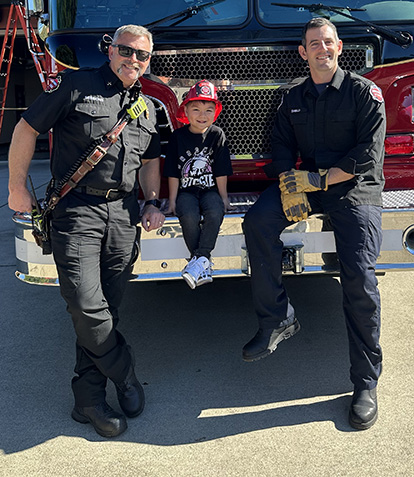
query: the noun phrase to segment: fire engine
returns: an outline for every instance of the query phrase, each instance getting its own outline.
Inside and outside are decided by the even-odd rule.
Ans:
[[[164,148],[172,131],[179,126],[175,118],[183,94],[197,81],[206,78],[216,85],[224,109],[216,122],[225,132],[231,150],[234,175],[229,178],[229,190],[233,209],[225,216],[213,255],[214,277],[235,277],[249,275],[249,265],[242,230],[243,215],[269,183],[261,168],[271,159],[270,136],[275,114],[284,89],[293,79],[307,75],[306,65],[298,53],[302,27],[311,17],[324,16],[334,23],[344,44],[339,66],[371,79],[381,88],[385,99],[387,122],[383,227],[384,237],[376,272],[414,269],[414,0],[337,0],[324,3],[282,3],[265,0],[51,0],[29,0],[24,9],[24,17],[28,26],[38,21],[37,35],[27,30],[28,42],[36,44],[38,34],[41,46],[30,46],[46,84],[63,68],[75,69],[86,66],[99,66],[107,59],[106,55],[114,30],[124,24],[134,23],[146,26],[154,35],[155,48],[149,69],[141,80],[144,92],[155,104]],[[334,238],[325,215],[313,215],[308,220],[292,224],[282,235],[285,248],[283,266],[285,274],[338,273]],[[188,256],[177,217],[167,217],[164,226],[156,231],[141,234],[139,257],[133,269],[132,280],[159,280],[179,278]],[[44,255],[32,238],[30,217],[15,213],[16,233],[17,277],[29,283],[58,284],[57,275],[52,255]],[[162,187],[163,208],[167,207],[167,188]]]

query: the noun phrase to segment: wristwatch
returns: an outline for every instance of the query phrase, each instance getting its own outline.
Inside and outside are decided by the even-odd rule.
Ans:
[[[150,199],[152,200],[148,200],[145,202],[145,206],[150,205],[152,205],[158,208],[161,208],[161,201],[158,199]]]

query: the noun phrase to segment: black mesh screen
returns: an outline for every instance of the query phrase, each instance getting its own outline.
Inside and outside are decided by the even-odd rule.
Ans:
[[[214,50],[174,51],[165,54],[161,52],[155,53],[151,61],[151,73],[169,79],[169,86],[182,89],[176,91],[178,96],[197,81],[205,78],[217,85],[219,98],[223,104],[223,109],[216,124],[224,129],[233,155],[249,155],[266,157],[271,153],[270,136],[275,114],[281,98],[281,91],[272,85],[286,83],[296,78],[309,75],[306,62],[302,60],[296,48],[244,50],[235,48],[231,49]],[[363,73],[366,69],[366,50],[372,46],[363,46],[351,47],[347,46],[339,58],[339,64],[343,69]],[[179,102],[183,98],[178,97]]]

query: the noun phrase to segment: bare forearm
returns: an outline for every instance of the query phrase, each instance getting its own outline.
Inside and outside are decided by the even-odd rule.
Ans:
[[[353,174],[350,174],[345,172],[341,169],[336,167],[333,167],[329,169],[328,176],[328,185],[331,185],[347,181],[355,177]]]
[[[169,199],[170,203],[174,201],[175,204],[177,196],[179,187],[179,179],[175,177],[169,177],[168,179],[169,193]]]
[[[219,194],[223,201],[224,205],[225,211],[227,211],[231,209],[231,205],[228,197],[227,188],[227,176],[218,176],[220,177],[216,177],[216,181]]]
[[[38,133],[22,118],[17,125],[14,131],[9,151],[9,207],[13,210],[24,212],[29,212],[32,207],[32,202],[31,195],[27,188],[27,179],[29,167],[35,150],[36,140]]]
[[[216,181],[219,194],[222,198],[223,199],[227,198],[228,194],[227,193],[227,176],[219,176],[221,177],[216,177]]]
[[[14,131],[9,151],[9,189],[21,188],[26,186],[26,183],[29,166],[35,149],[36,140],[38,133],[23,119],[21,119]]]
[[[154,199],[159,197],[161,175],[160,177],[160,162],[159,157],[155,159],[147,160],[143,159],[143,165],[139,172],[139,179],[143,194],[146,200]]]
[[[160,164],[159,157],[155,159],[147,160],[143,160],[143,165],[139,172],[139,178],[143,193],[146,200],[156,199],[159,197],[160,183]],[[155,205],[148,205],[144,207],[141,221],[143,228],[148,232],[156,229],[163,225],[165,217]]]

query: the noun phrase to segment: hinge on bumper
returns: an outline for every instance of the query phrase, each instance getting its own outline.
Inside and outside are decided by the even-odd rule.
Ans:
[[[292,272],[295,274],[301,274],[304,270],[304,244],[297,244],[284,247],[282,253],[282,272]],[[247,249],[243,246],[241,253],[241,271],[246,274],[250,276],[251,272]]]
[[[304,270],[304,244],[299,244],[297,245],[289,246],[283,248],[282,257],[282,272],[292,272],[296,274],[301,274]]]

